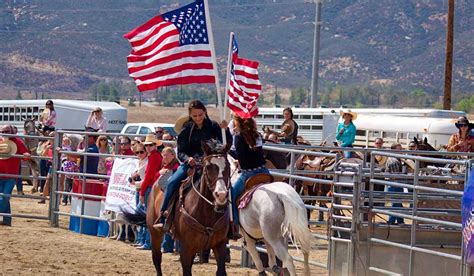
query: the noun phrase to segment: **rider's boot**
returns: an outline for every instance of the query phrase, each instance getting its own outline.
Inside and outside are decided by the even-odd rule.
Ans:
[[[164,231],[165,223],[166,221],[167,211],[163,212],[162,212],[158,218],[153,226],[153,228],[159,231]]]
[[[231,222],[230,225],[228,233],[228,238],[232,240],[237,240],[243,237],[239,233],[239,227],[235,222]]]

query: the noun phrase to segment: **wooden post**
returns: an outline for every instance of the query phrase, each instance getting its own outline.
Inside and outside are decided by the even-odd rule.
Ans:
[[[455,0],[448,0],[448,13],[447,24],[446,47],[445,73],[444,95],[443,104],[443,109],[447,110],[451,110],[451,100],[452,78],[453,56],[454,25],[454,10]]]

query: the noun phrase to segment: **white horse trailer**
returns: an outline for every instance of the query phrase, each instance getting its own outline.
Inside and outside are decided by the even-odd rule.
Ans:
[[[435,146],[443,145],[447,143],[451,134],[457,131],[454,124],[456,118],[460,116],[466,116],[466,112],[429,109],[373,109],[362,108],[358,109],[350,108],[359,115],[354,122],[357,129],[357,133],[355,145],[358,146],[369,147],[374,139],[378,137],[384,137],[388,147],[392,142],[399,142],[403,144],[414,137],[422,138],[426,137],[431,144]],[[329,142],[335,140],[335,134],[340,117],[340,108],[292,108],[294,118],[299,126],[298,134],[307,140],[314,144],[319,144],[325,140]],[[257,124],[259,128],[268,127],[278,131],[283,120],[283,108],[259,108],[259,114],[256,118]]]
[[[53,99],[54,107],[57,114],[57,118],[56,129],[71,130],[84,130],[89,115],[94,108],[99,107],[103,110],[104,117],[108,120],[107,132],[120,132],[127,121],[127,109],[114,102],[103,102],[87,101],[67,100]],[[46,99],[41,100],[0,100],[0,125],[10,124],[22,129],[25,119],[33,119],[38,120],[45,107]]]

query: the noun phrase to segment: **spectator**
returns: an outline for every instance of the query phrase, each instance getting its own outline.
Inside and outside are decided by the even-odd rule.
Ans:
[[[43,161],[47,162],[46,163],[46,169],[47,167],[46,175],[46,179],[44,182],[44,186],[40,188],[42,188],[42,193],[43,199],[42,199],[37,203],[42,204],[46,203],[46,199],[50,194],[51,185],[52,177],[52,169],[53,147],[53,141],[51,140],[47,140],[43,148],[42,156],[49,158]],[[50,132],[49,136],[53,138],[55,134],[54,132]]]
[[[84,161],[86,160],[86,170],[85,172],[91,174],[98,174],[98,169],[99,157],[97,156],[86,156],[82,155],[81,158],[80,164],[81,164],[80,168],[80,172],[84,172]],[[96,144],[97,136],[93,135],[87,135],[87,149],[83,150],[84,152],[89,153],[100,153]]]
[[[165,147],[162,151],[162,155],[163,159],[162,166],[161,170],[159,172],[160,176],[157,182],[160,187],[164,192],[166,189],[166,185],[167,181],[179,167],[179,162],[176,156],[176,153],[173,148],[169,147]],[[163,249],[163,253],[173,253],[174,249],[174,241],[169,233],[165,233],[164,239],[162,245]]]
[[[356,128],[353,122],[357,117],[357,113],[353,112],[350,110],[340,110],[340,114],[342,117],[343,121],[338,124],[336,135],[336,140],[340,142],[340,147],[345,147],[352,148],[355,140],[356,132]],[[352,152],[350,151],[344,151],[344,158],[352,158]]]
[[[455,124],[455,125],[459,130],[458,132],[453,134],[450,138],[447,146],[447,150],[451,152],[474,152],[474,135],[471,134],[471,130],[474,128],[474,124],[469,122],[465,116],[460,116]]]
[[[30,155],[26,146],[21,139],[14,137],[0,137],[0,154],[5,154],[0,157],[0,174],[6,174],[19,175],[20,173],[19,169],[21,160],[17,157],[11,157],[11,155],[16,154],[23,155],[27,160]],[[6,176],[0,176],[0,193],[7,195],[8,196],[0,196],[0,213],[11,214],[10,199],[9,195],[11,195],[16,181],[16,177]],[[10,125],[5,125],[0,128],[0,134],[15,134],[15,128]],[[12,218],[9,216],[3,216],[2,225],[11,226],[12,222]]]
[[[130,156],[134,155],[134,154],[131,148],[131,141],[129,137],[125,136],[121,136],[119,142],[119,154],[122,155],[126,155]]]
[[[387,158],[386,156],[376,155],[375,158],[376,163],[381,167],[384,167],[387,160]],[[374,143],[374,147],[377,149],[383,149],[383,145],[384,143],[383,138],[379,137],[375,139]]]
[[[103,117],[103,112],[101,108],[100,107],[96,107],[89,115],[89,116],[86,123],[86,128],[89,128],[94,129],[95,132],[106,132],[107,130],[107,118]]]
[[[41,122],[43,126],[43,131],[46,132],[53,131],[55,130],[56,118],[56,113],[54,107],[53,101],[49,99],[46,103],[45,108],[40,118],[41,118]]]
[[[172,135],[168,133],[164,133],[162,137],[162,140],[169,141],[173,141],[174,139]]]
[[[387,160],[385,167],[385,172],[395,174],[406,173],[406,169],[402,164],[401,160],[397,158],[393,157],[389,157]],[[388,224],[404,224],[404,219],[400,217],[390,216],[389,217]],[[399,192],[397,193],[403,192],[403,188],[399,187],[388,186],[388,192]],[[396,143],[391,146],[392,151],[393,150],[402,150],[402,146],[400,144]],[[398,208],[403,207],[402,203],[391,203],[392,207],[394,207]]]
[[[62,168],[63,172],[76,173],[80,171],[78,164],[77,166],[77,156],[72,154],[66,154],[67,160],[62,164]],[[65,178],[65,189],[63,189],[67,192],[71,192],[73,185],[73,181],[78,177],[76,176],[70,175],[66,175]],[[63,195],[63,197],[62,201],[63,205],[67,205],[68,201],[71,202],[71,196],[65,195]]]
[[[142,143],[136,143],[132,148],[135,155],[139,158],[137,171],[131,175],[131,184],[135,185],[136,189],[136,202],[137,208],[143,208],[139,200],[139,193],[141,189],[141,185],[142,181],[145,177],[145,173],[148,162],[148,158],[146,149]],[[146,226],[140,226],[137,232],[137,237],[135,241],[135,245],[139,247],[144,247],[146,240]]]
[[[155,135],[156,139],[161,140],[163,139],[163,135],[165,134],[165,130],[161,127],[155,127]]]
[[[108,144],[108,140],[106,136],[102,135],[98,137],[96,145],[97,145],[99,153],[104,154],[109,154],[111,153],[111,149]],[[98,170],[97,168],[98,174],[100,174],[107,175],[106,162],[107,157],[99,157]]]
[[[413,141],[411,141],[408,145],[408,150],[413,151],[417,150],[417,146],[415,142]]]
[[[159,170],[162,166],[162,158],[161,154],[157,150],[157,146],[161,146],[162,142],[159,140],[157,140],[154,134],[147,134],[144,144],[146,150],[148,154],[148,163],[145,171],[145,175],[141,185],[139,202],[146,207],[147,209],[149,204],[148,199],[153,185],[160,176]],[[151,246],[150,235],[148,231],[145,234],[145,244],[137,249],[150,250]]]

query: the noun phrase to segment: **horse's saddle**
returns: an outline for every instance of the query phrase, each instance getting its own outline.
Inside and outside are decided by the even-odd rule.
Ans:
[[[257,189],[263,185],[274,182],[273,176],[269,174],[264,173],[260,173],[251,177],[246,181],[245,185],[245,189],[241,196],[237,199],[236,204],[238,204],[238,208],[241,209],[245,208],[248,204],[252,198],[253,194]]]

